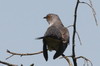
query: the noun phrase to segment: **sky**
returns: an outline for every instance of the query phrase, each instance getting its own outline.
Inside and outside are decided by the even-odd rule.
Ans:
[[[20,53],[31,53],[35,52],[42,51],[42,47],[43,45],[42,40],[36,40],[35,38],[43,36],[48,27],[48,23],[42,18],[45,16],[50,13],[53,13],[59,15],[60,18],[63,23],[66,27],[73,24],[74,18],[74,11],[75,5],[77,0],[55,0],[16,0],[0,0],[0,60],[19,65],[22,64],[25,66],[29,66],[30,64],[34,63],[35,66],[55,66],[53,65],[59,66],[63,65],[64,66],[68,66],[68,64],[65,59],[61,59],[57,58],[56,60],[53,60],[53,56],[55,52],[49,52],[49,58],[47,62],[45,60],[42,54],[35,55],[31,56],[22,56],[24,57],[17,56],[13,56],[7,60],[5,59],[11,55],[12,54],[6,53],[7,49],[13,52]],[[92,12],[90,7],[84,4],[80,4],[78,9],[77,22],[77,32],[79,33],[82,43],[82,45],[80,45],[77,35],[76,38],[76,56],[83,56],[87,58],[92,61],[93,65],[96,66],[100,65],[100,58],[99,60],[100,54],[100,44],[100,21],[100,6],[99,8],[100,1],[98,0],[92,0],[93,4],[94,9],[95,8],[97,20],[99,25],[97,26],[96,27],[95,21],[93,17]],[[70,27],[69,29],[68,27],[70,34],[70,43],[65,52],[63,53],[67,56],[71,55],[72,48],[72,33],[73,29]],[[84,62],[84,60],[82,59],[78,59],[78,66],[83,66]],[[84,0],[82,1],[89,2],[88,0]],[[2,64],[0,64],[0,66],[5,66]],[[72,61],[71,57],[70,60]]]

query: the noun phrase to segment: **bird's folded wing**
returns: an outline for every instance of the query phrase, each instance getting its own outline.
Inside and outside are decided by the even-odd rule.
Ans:
[[[65,27],[64,26],[61,30],[62,37],[63,43],[69,43],[69,32],[67,28]]]
[[[62,36],[62,42],[59,47],[54,56],[53,59],[55,59],[61,55],[63,55],[63,54],[69,43],[69,33],[67,28],[66,27],[62,27],[61,29],[60,27],[60,31]]]
[[[48,28],[44,36],[45,37],[50,37],[56,39],[62,39],[62,36],[60,30],[54,26],[52,26]]]

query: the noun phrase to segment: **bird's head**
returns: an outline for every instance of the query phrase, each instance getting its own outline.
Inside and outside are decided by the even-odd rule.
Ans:
[[[54,24],[56,21],[56,23],[60,21],[59,16],[55,14],[49,14],[43,18],[46,19],[49,24]]]

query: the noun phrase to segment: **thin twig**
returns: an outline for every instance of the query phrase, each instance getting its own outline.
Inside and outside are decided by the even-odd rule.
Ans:
[[[68,25],[70,26],[66,26],[68,27],[66,28],[73,27],[73,25]]]
[[[93,66],[92,62],[90,60],[83,56],[78,56],[80,57],[75,57],[76,60],[81,58],[84,59],[84,63],[83,66],[85,66],[87,63],[87,66],[89,66],[89,63],[87,62],[90,62],[91,66]],[[65,58],[65,59],[69,57],[73,58],[72,57],[74,56],[68,55],[70,56],[60,57],[60,59]]]
[[[12,55],[8,57],[7,56],[6,60],[12,57],[13,56],[15,55]]]
[[[93,16],[95,20],[97,27],[98,25],[97,19],[96,16],[96,12],[94,8],[93,7],[92,2],[93,1],[89,0],[90,2],[90,4],[86,2],[79,2],[87,5],[92,9]]]
[[[81,40],[78,32],[76,30],[76,33],[78,37],[80,44],[81,45],[82,45],[82,41]],[[68,27],[66,28],[73,27],[73,25],[68,25],[70,26],[66,26]]]
[[[63,55],[61,56],[64,58],[65,58],[69,65],[69,66],[73,66],[71,62],[67,56]]]
[[[64,57],[67,61],[69,64],[69,66],[73,66],[71,62],[68,57]]]
[[[0,62],[0,63],[8,66],[17,66],[19,65],[12,64],[7,62],[1,61]]]
[[[80,44],[81,45],[82,45],[82,41],[81,40],[78,32],[76,30],[76,33],[78,37]]]
[[[87,60],[87,66],[89,66],[88,62],[92,63],[91,64],[91,66],[93,66],[92,62],[90,60],[83,56],[80,56],[75,58],[76,59],[80,59],[81,58],[85,60],[86,62]]]
[[[89,0],[90,4],[92,7],[93,14],[97,27],[98,25],[96,15],[96,13],[91,0]]]
[[[12,52],[8,50],[7,49],[7,53],[13,54],[7,58],[5,59],[8,59],[15,55],[24,56],[32,55],[36,55],[44,52],[42,51],[34,53],[18,53]]]

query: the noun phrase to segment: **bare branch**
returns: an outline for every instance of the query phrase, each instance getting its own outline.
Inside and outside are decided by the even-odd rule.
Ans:
[[[87,66],[89,66],[88,62],[92,63],[91,64],[91,66],[93,66],[92,62],[90,60],[83,56],[78,56],[80,57],[76,57],[76,59],[80,59],[80,58],[84,59],[87,63]]]
[[[81,46],[82,44],[78,31],[77,33],[77,31],[76,29],[76,33],[78,37],[80,44]],[[70,26],[66,26],[68,27],[66,28],[73,27],[73,25],[68,25]]]
[[[8,57],[7,56],[6,60],[12,57],[13,56],[15,55],[12,55]]]
[[[70,60],[67,56],[63,55],[61,56],[64,58],[65,58],[69,65],[69,66],[73,66]]]
[[[8,50],[6,51],[11,54],[13,54],[7,58],[5,59],[8,59],[15,55],[23,56],[36,55],[44,52],[42,51],[35,53],[18,53],[12,52]],[[63,56],[67,61],[69,64],[69,66],[72,66],[72,64],[68,58],[69,57]],[[34,64],[30,65],[33,66],[34,66]]]
[[[91,66],[93,66],[92,62],[90,60],[83,56],[78,56],[80,57],[75,57],[76,60],[81,58],[84,59],[84,62],[83,66],[88,65],[86,66],[90,66],[89,65],[90,62]],[[73,58],[71,57],[74,57],[70,55],[70,56],[59,57],[61,58],[59,59],[64,58],[65,58],[65,59],[69,57]],[[88,64],[88,62],[89,62],[89,63]]]
[[[5,65],[12,66],[17,66],[19,65],[12,64],[7,62],[1,61],[0,62],[0,63]]]
[[[76,30],[76,33],[78,37],[80,44],[81,46],[82,44],[82,43],[78,32]]]
[[[92,2],[93,1],[89,0],[90,2],[90,4],[86,2],[79,2],[87,5],[92,9],[93,16],[95,20],[97,27],[98,25],[97,19],[96,16],[96,12],[94,8],[93,7]]]
[[[77,66],[77,60],[75,58],[76,54],[75,56],[75,39],[76,27],[77,16],[77,12],[80,1],[78,0],[77,1],[76,6],[75,6],[74,19],[73,30],[72,43],[72,57],[74,65],[75,66]]]
[[[70,26],[66,26],[68,27],[66,28],[73,27],[73,25],[68,25]]]
[[[97,26],[98,26],[96,15],[96,13],[91,0],[89,0],[90,2],[90,4],[92,8],[94,18]]]
[[[18,53],[12,52],[8,50],[7,49],[7,53],[13,54],[7,58],[5,59],[8,59],[15,55],[24,56],[35,55],[43,53],[43,51],[38,52],[34,53]]]
[[[75,6],[74,19],[73,30],[72,43],[72,57],[74,65],[75,66],[77,66],[77,60],[75,58],[76,54],[75,56],[75,37],[76,33],[80,42],[80,44],[82,44],[81,41],[80,37],[76,29],[76,25],[77,17],[77,12],[79,4],[79,3],[83,3],[88,5],[92,10],[94,18],[95,19],[96,25],[98,25],[96,17],[96,13],[93,7],[92,2],[93,1],[89,0],[90,2],[90,4],[89,4],[85,2],[80,2],[80,0],[77,0],[76,6]],[[92,65],[91,61],[90,61],[84,57],[82,56],[80,56],[80,58],[84,58],[85,60],[90,62],[91,64],[91,66],[92,66]],[[77,56],[77,58],[78,58],[78,57]],[[88,63],[87,64],[88,66]]]

